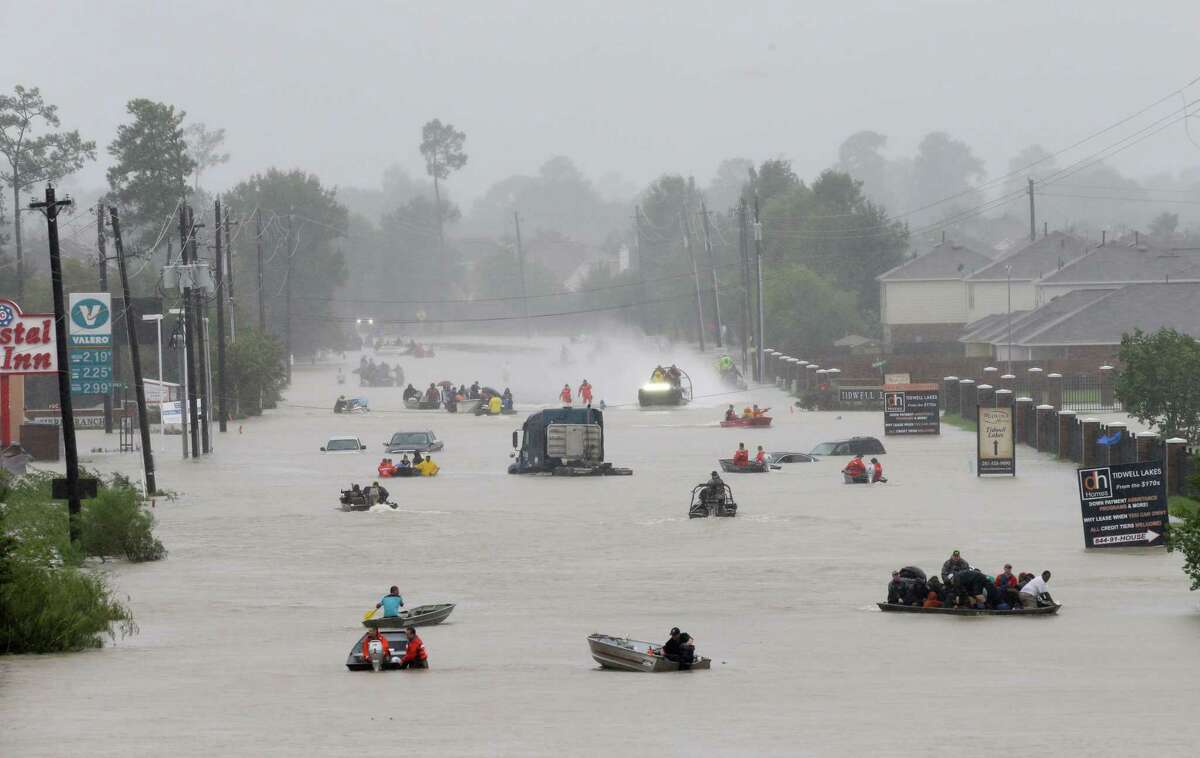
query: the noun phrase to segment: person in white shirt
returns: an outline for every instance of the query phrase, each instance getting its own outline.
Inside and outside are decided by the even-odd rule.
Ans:
[[[1038,596],[1044,593],[1048,593],[1048,588],[1047,584],[1051,577],[1051,572],[1047,570],[1042,572],[1040,577],[1036,576],[1028,581],[1025,585],[1020,588],[1019,597],[1022,607],[1026,609],[1038,608]]]

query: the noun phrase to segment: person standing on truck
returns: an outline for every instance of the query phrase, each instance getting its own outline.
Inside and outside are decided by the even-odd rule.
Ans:
[[[570,406],[572,403],[572,392],[569,384],[565,384],[559,396],[560,401],[562,402],[564,406]]]
[[[582,403],[590,407],[593,399],[592,387],[585,378],[579,388],[578,393]]]

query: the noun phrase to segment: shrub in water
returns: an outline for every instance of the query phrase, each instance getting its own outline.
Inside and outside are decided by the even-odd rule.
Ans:
[[[101,646],[105,634],[114,640],[118,632],[123,636],[135,633],[136,629],[131,612],[114,598],[102,578],[69,568],[52,569],[25,562],[11,562],[7,579],[0,587],[0,653],[39,653],[73,651]]]
[[[166,556],[166,550],[153,534],[154,517],[144,506],[139,493],[130,487],[105,487],[98,492],[97,498],[87,501],[82,513],[83,550],[86,555],[100,557],[121,556],[135,562],[157,560]]]

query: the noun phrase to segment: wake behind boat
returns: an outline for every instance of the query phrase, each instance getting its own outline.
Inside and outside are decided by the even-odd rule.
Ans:
[[[588,637],[589,648],[593,658],[602,668],[617,670],[654,673],[680,670],[680,664],[663,656],[661,647],[648,642],[599,634],[593,634]],[[688,670],[706,670],[711,668],[711,659],[704,657],[697,657],[696,661],[688,666]]]
[[[883,602],[876,603],[881,611],[890,612],[917,613],[969,616],[983,616],[987,615],[1014,616],[1054,615],[1062,606],[1058,604],[1042,606],[1035,608],[991,609],[986,608],[948,607],[925,607]]]
[[[404,627],[409,626],[417,627],[439,624],[446,620],[456,606],[452,603],[443,603],[418,606],[410,609],[401,610],[397,616],[365,619],[362,624],[368,628],[402,631]]]

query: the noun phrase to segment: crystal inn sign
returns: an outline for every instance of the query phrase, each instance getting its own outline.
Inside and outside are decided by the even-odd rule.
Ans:
[[[58,371],[55,337],[55,320],[53,314],[24,314],[17,304],[8,300],[0,299],[0,377],[30,374],[54,374]]]

